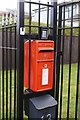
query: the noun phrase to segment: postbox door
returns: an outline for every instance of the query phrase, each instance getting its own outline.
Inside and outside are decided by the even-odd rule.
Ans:
[[[48,62],[39,62],[38,65],[38,72],[39,70],[37,78],[38,80],[37,87],[38,85],[38,90],[41,91],[52,89],[53,83],[53,61],[49,62],[51,61],[46,61]]]
[[[53,73],[54,75],[53,71],[54,73],[53,67],[54,69],[54,42],[52,41],[31,41],[31,47],[30,62],[30,88],[31,90],[36,92],[48,90],[52,89],[53,81]],[[27,89],[29,87],[28,74],[28,56],[29,58],[28,53],[28,47],[29,45],[27,41],[24,46],[24,85]]]

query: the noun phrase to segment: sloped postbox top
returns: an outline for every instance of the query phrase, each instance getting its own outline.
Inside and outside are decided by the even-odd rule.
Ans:
[[[46,108],[53,107],[57,105],[57,102],[51,95],[47,94],[48,95],[44,95],[39,97],[31,98],[30,100],[37,110],[40,110]]]

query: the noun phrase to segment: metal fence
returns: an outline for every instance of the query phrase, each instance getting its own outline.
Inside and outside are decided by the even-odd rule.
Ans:
[[[79,20],[80,22],[80,18],[79,16],[75,18],[74,19],[73,10],[73,5],[78,4],[80,6],[80,3],[78,2],[71,2],[69,3],[64,3],[61,5],[59,5],[59,14],[58,29],[58,33],[57,50],[57,67],[56,74],[57,72],[56,76],[57,75],[56,79],[57,83],[56,89],[58,104],[58,110],[59,108],[58,116],[61,120],[61,118],[66,118],[67,120],[71,118],[74,118],[76,120],[78,117],[78,109],[79,95],[78,97],[79,89],[79,78],[80,62],[80,23],[79,21],[79,26],[74,27],[73,25],[73,21],[75,20]],[[78,62],[74,65],[72,63],[72,52],[73,52],[72,50],[73,46],[72,41],[73,43],[72,39],[73,40],[72,38],[74,34],[74,30],[78,30],[78,47],[76,47],[76,48],[78,52],[78,56],[77,58]],[[68,46],[69,46],[67,50],[69,51],[69,64],[67,65],[63,65],[64,61],[64,50],[65,40],[66,30],[70,30],[70,40]],[[67,7],[70,6],[71,8],[71,17],[70,21],[71,25],[67,27],[65,23],[65,22],[69,20],[70,19],[66,19],[66,16],[65,11],[66,7]],[[77,11],[79,11],[79,15],[80,14],[80,10]],[[61,39],[61,35],[63,36]],[[60,63],[61,60],[61,65]],[[80,9],[80,7],[78,8]],[[66,66],[66,70],[65,68]],[[76,67],[73,67],[74,66]]]
[[[17,75],[16,70],[17,72],[16,63],[16,53],[17,49],[16,40],[16,15],[12,16],[12,14],[9,15],[7,12],[5,16],[5,14],[2,15],[2,24],[1,28],[2,34],[2,39],[0,40],[2,44],[0,44],[0,49],[2,53],[1,56],[2,66],[0,70],[1,76],[0,83],[1,81],[1,92],[0,90],[1,94],[1,111],[0,109],[1,114],[0,119],[7,119],[11,118],[10,119],[14,118],[15,120],[17,113]],[[14,63],[14,68],[13,70],[12,63]],[[14,36],[12,39],[12,35],[14,32]],[[4,33],[6,37],[4,39]],[[10,32],[10,34],[7,33]],[[14,45],[13,43],[14,40]],[[14,55],[14,60],[13,58]],[[5,41],[7,42],[4,42]]]
[[[29,40],[29,56],[28,61],[29,61],[28,65],[29,63],[29,69],[28,67],[29,75],[28,73],[29,79],[29,84],[30,82],[30,60],[31,40],[41,40],[41,36],[40,29],[44,27],[45,28],[49,31],[48,34],[48,36],[50,31],[55,34],[50,34],[52,35],[48,37],[47,40],[50,39],[54,40],[55,42],[55,47],[56,49],[56,29],[57,23],[56,18],[57,20],[57,13],[56,15],[57,9],[57,3],[53,3],[55,4],[55,6],[50,4],[49,3],[45,4],[38,2],[40,3],[35,2],[26,1],[22,2],[19,2],[18,5],[18,32],[19,39],[18,40],[19,44],[18,53],[19,57],[17,58],[19,58],[18,69],[18,78],[20,81],[18,86],[19,94],[18,98],[19,102],[18,109],[18,118],[23,118],[23,110],[20,108],[23,108],[23,99],[20,98],[23,98],[23,85],[24,71],[23,73],[24,69],[24,58],[23,60],[24,54],[23,55],[24,47],[24,40]],[[40,21],[41,11],[40,13],[41,7],[46,7],[47,9],[47,13],[45,17],[47,20],[46,24],[43,26],[42,26]],[[37,22],[35,26],[34,24],[33,26],[31,17],[32,15],[32,9],[33,7],[31,6],[35,6],[35,8],[38,8],[38,22]],[[54,89],[52,88],[53,89],[49,91],[36,93],[36,94],[30,91],[30,89],[28,89],[28,94],[25,94],[24,97],[27,97],[28,95],[33,96],[37,95],[36,96],[47,93],[52,94],[50,95],[54,96]],[[49,12],[49,8],[51,8],[52,12],[54,13],[53,16],[52,23],[54,24],[51,26],[49,26],[49,16],[50,16]],[[27,19],[25,16],[24,18],[26,9],[28,10],[29,14],[29,18],[28,23],[27,21],[26,23]],[[33,32],[32,34],[32,30],[33,28],[37,29],[38,34],[34,36]],[[26,29],[28,30],[27,35],[24,33],[26,30]],[[22,32],[19,30],[23,30]],[[54,67],[53,69],[55,69]]]
[[[56,119],[59,118],[59,119],[64,118],[68,119],[71,118],[75,118],[75,120],[78,118],[78,103],[79,81],[80,51],[80,24],[79,22],[79,26],[75,27],[73,25],[73,5],[77,3],[79,4],[79,2],[75,2],[59,5],[58,4],[59,10],[58,31],[58,37],[56,40],[57,32],[57,3],[55,2],[52,4],[47,3],[47,4],[40,3],[27,1],[22,1],[18,2],[18,7],[17,9],[18,13],[17,15],[18,19],[16,28],[16,16],[15,14],[13,18],[11,13],[8,20],[8,15],[7,13],[5,17],[3,14],[2,21],[2,28],[1,26],[2,34],[2,47],[0,44],[0,48],[2,53],[2,70],[0,71],[1,75],[0,81],[1,83],[1,119],[8,118],[13,119],[11,118],[18,119],[22,119],[24,118],[23,113],[23,106],[24,90],[24,84],[23,86],[24,80],[24,42],[25,40],[29,40],[29,66],[30,64],[30,48],[31,40],[40,40],[41,33],[40,32],[41,27],[44,27],[49,30],[48,39],[53,40],[54,40],[55,46],[54,53],[55,51],[55,61],[54,59],[55,66],[54,70],[55,70],[54,78],[55,78],[53,89],[45,92],[48,93],[55,97],[55,98],[58,102],[58,106],[57,110]],[[78,50],[77,48],[78,54],[78,64],[77,62],[74,68],[73,68],[74,64],[73,66],[71,62],[72,54],[72,46],[73,48],[72,41],[73,31],[74,29],[78,29]],[[65,34],[65,30],[66,30],[69,29],[70,31],[70,35],[69,50],[68,48],[69,54],[69,63],[68,65],[64,65],[64,56]],[[70,27],[66,27],[65,22],[68,19],[65,19],[65,9],[69,4],[71,7],[71,25]],[[31,17],[32,11],[32,6],[34,6],[38,8],[38,21],[36,25],[32,25],[32,21]],[[40,21],[41,14],[40,10],[42,6],[47,8],[47,15],[46,17],[47,21],[45,25],[42,25]],[[28,21],[25,15],[25,11],[29,11],[29,18]],[[36,29],[37,33],[36,35],[32,33],[34,33],[32,30],[33,28]],[[49,23],[49,16],[53,16],[50,18],[52,18],[51,25]],[[6,61],[6,68],[4,68],[4,58]],[[29,82],[30,80],[30,65],[29,67]],[[32,95],[36,95],[34,94],[29,91],[31,96]],[[4,38],[4,33],[5,32],[6,33],[6,37]],[[7,43],[3,43],[5,38]],[[51,9],[51,13],[50,15],[49,8]],[[14,63],[14,67],[12,67],[12,63]],[[77,72],[73,73],[73,69]],[[12,34],[14,34],[14,36],[12,39]],[[76,74],[74,79],[73,75]],[[73,90],[75,94],[72,94]],[[70,111],[71,112],[73,113],[71,115]],[[80,18],[76,18],[76,19],[80,19]],[[72,89],[72,85],[73,83],[73,87]],[[43,93],[39,93],[37,94],[41,94]],[[7,33],[10,32],[10,34]]]

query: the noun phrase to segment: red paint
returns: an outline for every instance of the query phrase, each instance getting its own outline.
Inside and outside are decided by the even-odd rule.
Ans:
[[[53,72],[54,64],[54,51],[53,53],[54,47],[54,42],[49,40],[48,41],[34,40],[36,41],[31,41],[31,53],[30,60],[31,58],[30,65],[30,89],[35,92],[43,91],[52,89],[53,83],[53,74],[54,70]],[[28,88],[29,87],[28,84],[28,48],[29,46],[28,41],[24,43],[24,87]],[[42,73],[43,69],[47,69],[48,71],[48,80],[47,84],[43,85],[42,84]],[[45,78],[44,79],[45,81]]]

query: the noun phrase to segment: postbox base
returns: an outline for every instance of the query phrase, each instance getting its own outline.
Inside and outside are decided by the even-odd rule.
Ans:
[[[48,118],[53,119],[55,120],[56,118],[56,114],[57,102],[51,95],[47,94],[42,96],[31,98],[29,100],[29,107],[28,105],[29,109],[28,108],[29,112],[29,115],[28,113],[29,120],[33,119],[33,118],[37,119],[35,118],[46,119],[50,119]]]

